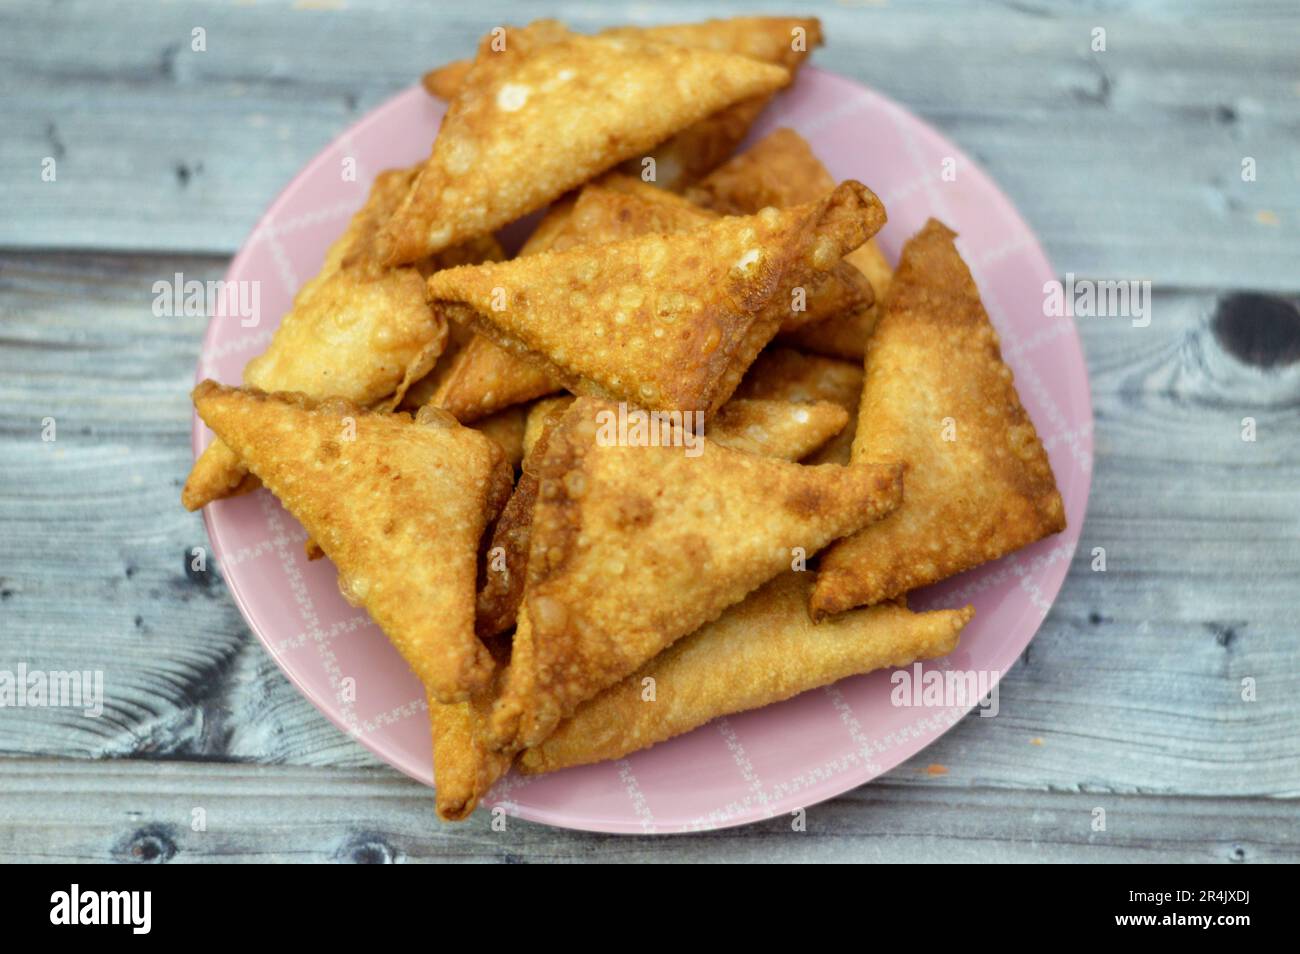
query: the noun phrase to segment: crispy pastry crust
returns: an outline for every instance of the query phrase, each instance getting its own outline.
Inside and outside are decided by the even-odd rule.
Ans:
[[[846,182],[818,202],[781,211],[767,209],[755,216],[725,218],[685,232],[645,235],[596,247],[580,246],[507,262],[445,270],[430,277],[429,295],[447,315],[551,373],[571,390],[664,410],[714,410],[731,394],[746,368],[777,329],[783,310],[767,308],[775,292],[833,269],[844,255],[884,225],[884,211],[877,198],[860,183]]]
[[[291,310],[283,317],[266,351],[246,365],[243,383],[259,390],[303,393],[317,399],[339,397],[367,407],[395,407],[411,385],[428,373],[448,342],[446,320],[433,312],[425,298],[424,277],[434,269],[503,257],[499,244],[489,236],[408,268],[389,269],[376,258],[374,243],[379,226],[398,205],[413,180],[415,169],[385,171],[377,177],[364,207],[353,217],[346,232],[329,248],[322,271],[299,290]],[[196,461],[182,494],[182,504],[193,511],[216,499],[258,487],[236,455],[215,440]]]
[[[816,18],[741,17],[686,24],[651,27],[621,27],[604,30],[601,35],[638,42],[646,41],[739,54],[786,68],[792,77],[812,49],[824,41],[820,24]],[[771,98],[771,92],[744,99],[691,124],[647,153],[655,160],[657,185],[669,189],[681,189],[703,176],[729,157]],[[421,81],[430,94],[451,102],[464,84],[472,61],[457,61],[427,73]],[[631,175],[640,175],[644,168],[641,156],[628,159],[623,168]],[[803,43],[793,42],[800,33]]]
[[[854,462],[881,458],[907,465],[907,500],[893,516],[832,547],[823,557],[810,605],[815,618],[878,602],[992,560],[1065,528],[1065,513],[1046,452],[1016,392],[1011,371],[1002,361],[998,338],[981,303],[976,286],[954,243],[955,233],[933,219],[905,247],[866,358],[866,377],[853,452]]]
[[[808,467],[725,448],[705,439],[702,454],[689,458],[679,446],[621,446],[604,427],[618,416],[614,405],[585,397],[575,403],[549,433],[543,453],[535,453],[538,494],[533,513],[523,611],[531,625],[530,644],[522,656],[517,632],[515,654],[491,722],[494,746],[534,745],[581,702],[624,677],[667,646],[717,615],[769,578],[790,567],[797,547],[809,555],[834,539],[890,512],[902,497],[898,467]]]
[[[851,612],[815,627],[806,609],[810,581],[805,574],[785,573],[645,664],[638,671],[583,704],[538,746],[522,753],[519,764],[523,772],[533,774],[617,758],[685,733],[718,717],[767,705],[856,674],[946,655],[955,648],[961,631],[974,614],[973,607],[914,614],[903,604],[891,602]]]
[[[850,415],[840,406],[828,401],[800,403],[754,399],[733,399],[723,406],[708,425],[707,436],[717,444],[745,452],[793,461],[804,459],[845,428]],[[533,513],[539,481],[528,461],[494,529],[490,547],[500,556],[488,570],[478,597],[477,627],[481,638],[504,632],[514,625],[522,598]],[[523,442],[529,454],[545,452],[545,430],[560,418],[574,398],[558,397],[539,402],[529,414]]]
[[[406,414],[374,413],[337,399],[319,404],[300,394],[274,394],[228,388],[207,380],[194,389],[193,400],[201,416],[293,514],[339,570],[341,591],[353,602],[363,605],[437,700],[457,702],[485,687],[493,669],[491,657],[473,633],[478,544],[487,521],[500,509],[510,491],[511,477],[500,448],[491,439],[460,425],[446,413],[423,413],[414,423]]]
[[[493,49],[493,36],[486,37],[444,119],[431,155],[403,203],[380,235],[385,259],[390,264],[410,262],[494,230],[546,204],[627,158],[637,156],[684,128],[736,102],[774,92],[790,81],[787,69],[731,53],[653,43],[635,39],[567,34],[552,24],[507,30],[505,49]]]

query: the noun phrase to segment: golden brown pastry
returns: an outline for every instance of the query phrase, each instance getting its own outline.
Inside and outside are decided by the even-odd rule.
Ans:
[[[753,399],[734,399],[724,404],[707,426],[706,435],[717,444],[738,450],[792,461],[802,460],[846,427],[849,415],[842,407],[829,401],[793,402]],[[514,625],[522,596],[533,508],[537,492],[537,478],[527,463],[494,529],[484,584],[479,593],[477,623],[480,637],[503,633]],[[575,398],[564,396],[537,402],[529,412],[522,442],[528,456],[544,439],[545,429],[558,420]]]
[[[833,187],[834,180],[799,133],[787,128],[779,128],[687,190],[687,197],[701,205],[726,214],[748,214],[766,206],[785,207],[813,200]],[[809,310],[804,323],[784,325],[777,342],[820,354],[860,361],[877,316],[877,302],[884,295],[891,271],[874,238],[847,255],[836,273],[842,287],[852,287],[854,280],[869,285],[873,294],[816,303]]]
[[[504,49],[493,49],[493,36],[486,37],[441,125],[431,155],[406,198],[379,237],[388,264],[411,262],[492,231],[550,202],[625,159],[636,156],[689,125],[736,102],[775,91],[790,81],[788,70],[739,55],[618,38],[570,34],[558,38],[553,23],[538,37],[532,27],[506,30]]]
[[[727,399],[760,348],[775,334],[784,308],[768,309],[774,293],[834,268],[846,251],[856,247],[885,223],[879,199],[859,183],[847,182],[817,202],[780,211],[769,209],[755,216],[723,218],[690,231],[642,236],[599,246],[581,246],[502,263],[445,270],[429,277],[429,296],[443,312],[518,355],[543,367],[574,391],[619,399],[654,409],[710,412]]]
[[[519,763],[524,773],[539,773],[620,757],[686,732],[719,717],[767,705],[853,675],[946,655],[956,647],[960,631],[975,613],[972,607],[915,614],[902,603],[889,602],[849,612],[816,626],[806,611],[811,574],[784,573],[710,623],[679,641],[615,685],[579,706],[546,740],[522,753]]]
[[[521,464],[524,452],[523,441],[526,424],[527,410],[522,406],[512,406],[467,425],[494,440],[501,447],[508,465],[512,470]]]
[[[489,519],[500,509],[510,491],[511,477],[497,443],[440,412],[423,412],[415,422],[405,414],[367,412],[339,399],[317,404],[301,395],[269,394],[224,387],[207,380],[194,389],[193,400],[201,417],[293,514],[339,570],[340,588],[348,600],[365,607],[437,701],[457,702],[486,687],[493,670],[492,659],[473,631],[479,540]]]
[[[786,68],[793,75],[812,49],[822,43],[821,23],[814,18],[758,17],[738,17],[693,23],[647,27],[616,27],[604,31],[599,35],[641,42],[648,41],[739,54]],[[647,169],[642,159],[651,157],[655,160],[655,184],[665,189],[679,189],[698,179],[726,159],[743,139],[756,118],[771,99],[771,92],[740,101],[696,122],[641,156],[628,159],[625,165],[628,174],[639,176]],[[472,61],[458,61],[427,73],[422,82],[430,93],[450,102],[459,93]]]
[[[582,701],[609,686],[764,582],[837,538],[891,511],[902,495],[896,467],[808,467],[725,448],[696,434],[692,443],[628,444],[621,439],[619,409],[608,402],[582,397],[545,436],[545,448],[531,456],[539,487],[531,527],[523,610],[532,627],[527,641],[518,629],[503,692],[494,709],[491,729],[495,748],[535,745]]]
[[[894,515],[831,548],[822,559],[810,606],[815,618],[884,600],[1004,555],[1065,527],[1064,509],[1046,453],[1022,405],[975,284],[953,241],[956,233],[932,219],[905,246],[866,359],[866,375],[852,461],[895,460],[907,466],[907,498]]]
[[[329,248],[322,271],[300,289],[289,312],[283,317],[267,350],[247,364],[243,375],[246,386],[266,391],[299,392],[317,399],[339,397],[363,406],[395,407],[411,384],[427,374],[448,341],[446,321],[433,313],[425,298],[424,275],[435,268],[503,257],[499,245],[489,236],[412,267],[391,269],[378,262],[373,243],[380,224],[402,200],[414,177],[415,169],[383,171],[376,179],[365,206],[354,216],[346,232]],[[182,494],[182,503],[192,511],[218,499],[259,486],[231,449],[217,439],[196,461]]]

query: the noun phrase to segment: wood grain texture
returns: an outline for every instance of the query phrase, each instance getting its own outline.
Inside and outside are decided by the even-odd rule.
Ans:
[[[791,817],[778,817],[740,829],[666,838],[564,832],[509,818],[499,831],[483,810],[457,828],[431,822],[424,787],[395,773],[268,766],[202,766],[127,762],[91,763],[26,760],[7,766],[0,810],[0,863],[20,860],[155,863],[295,861],[300,862],[395,863],[428,861],[520,863],[617,862],[985,862],[991,859],[1056,863],[1105,862],[1264,862],[1293,860],[1300,849],[1300,836],[1287,803],[1266,799],[1216,799],[1038,791],[969,790],[925,783],[879,782],[805,812],[806,831],[794,832]],[[1106,831],[1091,830],[1097,808],[1106,810]],[[66,795],[50,799],[51,785]]]
[[[204,320],[153,317],[151,284],[160,277],[215,278],[267,201],[321,145],[428,65],[460,54],[485,27],[514,19],[492,3],[462,15],[429,6],[351,0],[342,11],[200,3],[152,7],[84,2],[30,6],[0,1],[0,176],[0,526],[0,668],[104,669],[107,709],[99,720],[61,709],[0,709],[0,860],[760,860],[1300,860],[1296,821],[1300,811],[1300,324],[1298,144],[1300,23],[1290,3],[1257,3],[1226,17],[1207,3],[1079,4],[1016,3],[974,11],[960,2],[819,7],[832,41],[817,62],[871,83],[919,111],[983,161],[1039,231],[1062,272],[1156,280],[1152,325],[1141,329],[1117,319],[1079,319],[1094,389],[1096,453],[1091,507],[1071,574],[1040,634],[1002,684],[999,716],[968,719],[886,778],[809,811],[808,833],[794,834],[784,818],[738,830],[660,840],[572,834],[513,821],[499,834],[482,812],[463,828],[437,824],[428,791],[396,775],[331,726],[292,688],[246,628],[217,571],[189,572],[190,548],[208,545],[201,519],[179,508],[179,488],[190,463],[188,398]],[[628,19],[617,5],[563,5],[558,15],[583,26]],[[701,18],[716,9],[671,2],[637,10],[665,20]],[[1101,74],[1086,47],[1092,25],[1106,25],[1112,59]],[[187,41],[191,25],[207,27],[209,52],[192,59]],[[59,155],[57,183],[40,182],[40,156]],[[1239,160],[1257,156],[1260,181],[1241,183]],[[1089,831],[1092,808],[1107,808],[1110,834]],[[192,808],[208,809],[208,833],[190,830]],[[1241,702],[1241,679],[1255,679],[1258,702]],[[57,442],[41,441],[43,418],[57,420]],[[1097,546],[1107,549],[1107,572],[1089,569]],[[1242,418],[1255,418],[1257,441],[1241,441]]]
[[[1233,285],[1288,291],[1300,244],[1300,67],[1294,6],[1284,3],[1011,3],[982,6],[950,0],[924,3],[803,3],[796,6],[823,19],[829,41],[814,62],[868,83],[935,124],[985,166],[1023,208],[1061,270],[1199,287]],[[99,0],[30,5],[0,2],[0,62],[7,95],[0,97],[0,166],[6,182],[6,214],[0,221],[0,247],[234,252],[263,209],[304,163],[348,125],[436,64],[463,56],[490,26],[554,12],[581,29],[634,20],[694,20],[726,8],[676,0],[631,8],[612,3],[528,8],[498,1],[468,5],[351,0],[346,4],[235,4],[222,0],[140,6]],[[780,0],[744,3],[744,12],[791,12]],[[1107,52],[1090,51],[1091,30],[1107,29]],[[57,182],[41,181],[43,158],[57,159]],[[1241,181],[1241,159],[1257,160],[1257,181]],[[206,51],[190,49],[195,28],[206,30]]]

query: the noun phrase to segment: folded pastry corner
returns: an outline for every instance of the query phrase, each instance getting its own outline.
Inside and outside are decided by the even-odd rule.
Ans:
[[[486,637],[504,632],[515,624],[522,597],[529,550],[533,509],[538,489],[534,453],[544,453],[547,432],[561,417],[575,399],[570,396],[548,398],[535,403],[528,413],[523,439],[524,455],[523,469],[512,494],[493,528],[485,577],[478,596],[477,625],[480,636]],[[793,461],[804,459],[841,431],[850,419],[846,409],[829,401],[797,402],[754,399],[734,399],[724,404],[709,424],[705,435],[717,444],[745,452]]]
[[[881,517],[897,506],[903,494],[898,466],[811,467],[722,447],[703,436],[694,455],[672,442],[653,444],[622,442],[612,430],[620,409],[608,402],[582,397],[551,428],[533,466],[539,484],[532,518],[521,620],[526,616],[530,625],[528,650],[520,653],[519,631],[501,697],[492,716],[491,734],[496,748],[535,745],[581,702],[626,676],[672,643],[712,619],[766,581],[837,538]]]
[[[719,717],[765,706],[854,675],[946,655],[955,649],[961,631],[973,616],[973,607],[913,614],[900,600],[855,610],[815,626],[806,611],[811,574],[789,572],[779,576],[722,615],[644,664],[639,670],[582,704],[538,745],[521,753],[518,767],[529,775],[621,757],[694,729]]]
[[[434,764],[435,812],[442,821],[461,821],[469,817],[492,786],[510,767],[512,755],[491,750],[483,739],[482,728],[487,711],[481,697],[450,704],[440,704],[430,695],[428,699],[433,746]]]
[[[954,245],[955,232],[933,219],[905,245],[866,358],[866,372],[852,460],[892,460],[907,466],[907,500],[888,518],[835,545],[823,555],[810,606],[815,618],[878,602],[947,577],[1006,554],[1065,528],[1065,511],[1045,449],[1021,402],[973,278]]]
[[[790,81],[787,69],[733,53],[655,43],[625,37],[573,35],[548,24],[539,37],[537,27],[509,28],[503,50],[492,36],[485,38],[444,118],[430,156],[402,204],[380,234],[384,258],[391,264],[412,262],[498,228],[541,207],[625,159],[635,156],[693,123],[736,102],[775,91]]]
[[[884,224],[884,208],[868,188],[850,180],[815,202],[782,210],[768,208],[753,216],[721,218],[683,232],[642,235],[597,246],[582,245],[509,261],[444,270],[429,277],[429,296],[444,313],[503,347],[545,368],[571,390],[662,410],[711,412],[730,396],[750,362],[778,330],[784,309],[767,307],[779,290],[829,271]]]
[[[575,197],[551,209],[518,254],[520,259],[546,251],[560,251],[580,245],[599,245],[652,232],[669,232],[693,228],[712,220],[712,215],[679,197],[614,173],[586,185]],[[555,392],[564,386],[544,365],[504,349],[485,336],[471,333],[471,339],[431,376],[437,380],[428,402],[447,410],[465,423],[504,408]]]
[[[741,17],[648,27],[615,27],[601,31],[601,36],[635,42],[648,42],[737,54],[785,68],[793,76],[812,50],[823,42],[822,26],[816,18]],[[708,173],[731,154],[772,97],[771,91],[737,101],[691,124],[642,155],[629,158],[624,164],[629,174],[640,175],[647,169],[644,160],[651,157],[655,162],[653,180],[659,188],[681,189]],[[422,78],[423,85],[430,94],[452,102],[465,84],[472,61],[462,60],[431,71]],[[563,38],[563,28],[553,21],[545,21],[540,40]]]
[[[749,214],[767,206],[782,208],[810,201],[832,189],[835,182],[806,140],[790,128],[778,128],[686,190],[685,196],[702,206],[724,214]],[[822,288],[809,290],[808,306],[797,321],[784,322],[778,341],[818,353],[861,361],[877,312],[877,302],[886,288],[890,270],[873,239],[847,254]]]
[[[492,439],[461,425],[444,412],[423,413],[414,421],[406,414],[369,412],[341,399],[317,403],[303,396],[234,389],[207,380],[194,389],[193,399],[200,416],[292,513],[338,569],[340,589],[349,600],[365,608],[438,701],[457,702],[484,688],[493,670],[492,657],[475,635],[474,620],[479,542],[488,521],[503,505],[513,483],[502,451]]]
[[[460,821],[470,816],[493,785],[510,767],[514,753],[495,752],[487,743],[486,726],[503,670],[498,668],[488,688],[466,700],[454,703],[440,703],[429,693],[427,698],[432,738],[436,813],[443,821]],[[485,641],[498,667],[504,666],[510,659],[509,641],[497,639]]]
[[[374,243],[380,225],[400,202],[415,175],[415,168],[384,171],[376,178],[364,207],[353,216],[346,231],[328,250],[322,270],[298,291],[290,311],[282,318],[266,350],[248,363],[243,374],[244,385],[263,391],[301,393],[315,399],[341,398],[365,407],[395,408],[410,386],[428,373],[448,342],[448,328],[442,316],[435,314],[425,298],[424,276],[436,269],[502,257],[500,246],[489,236],[451,249],[411,267],[389,268],[378,260]],[[182,491],[182,503],[194,511],[213,501],[259,486],[236,455],[218,439],[199,456]]]

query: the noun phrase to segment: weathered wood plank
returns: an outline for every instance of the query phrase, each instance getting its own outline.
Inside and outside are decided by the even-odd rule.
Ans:
[[[1300,859],[1300,835],[1292,803],[1267,799],[1211,799],[1042,791],[1003,791],[913,783],[881,782],[806,811],[806,831],[793,831],[792,817],[779,817],[741,829],[664,838],[563,833],[510,818],[499,831],[483,811],[461,826],[440,824],[433,818],[428,790],[394,772],[125,762],[72,763],[64,761],[16,760],[0,772],[0,861],[263,862],[581,862],[585,861],[872,862],[1293,862]],[[1095,810],[1104,809],[1106,831],[1092,831]],[[193,830],[199,818],[207,830]]]
[[[1300,530],[1300,449],[1292,438],[1300,412],[1300,364],[1259,370],[1225,353],[1212,327],[1214,294],[1157,294],[1149,329],[1113,319],[1079,320],[1090,359],[1098,426],[1093,502],[1072,574],[1030,652],[1004,681],[998,718],[969,718],[894,777],[917,777],[931,761],[947,766],[941,785],[1218,796],[1293,796],[1300,791],[1300,645],[1295,626]],[[71,255],[0,255],[0,306],[7,345],[0,350],[0,598],[0,668],[104,668],[108,677],[109,712],[100,721],[46,708],[0,713],[0,753],[78,757],[116,755],[348,766],[375,764],[300,698],[249,634],[217,574],[187,575],[185,555],[207,541],[199,518],[180,509],[176,496],[190,462],[188,390],[203,320],[153,317],[151,281],[178,271],[203,281],[220,273],[219,260]],[[40,442],[41,418],[58,420],[58,442]],[[1257,418],[1257,442],[1240,441],[1240,418]],[[1240,702],[1241,678],[1257,680],[1258,703]],[[1089,570],[1095,546],[1107,548],[1107,573]],[[1241,329],[1222,337],[1244,347]]]
[[[830,41],[815,61],[891,94],[935,124],[988,166],[1039,232],[1060,269],[1106,276],[1150,278],[1159,284],[1292,290],[1300,243],[1300,60],[1300,19],[1286,3],[1113,5],[1007,4],[994,7],[931,1],[911,4],[802,4],[824,19]],[[357,118],[438,62],[463,55],[486,28],[522,17],[516,5],[493,2],[466,7],[359,0],[325,10],[297,4],[231,4],[220,0],[147,7],[80,0],[62,4],[0,4],[0,166],[7,181],[0,247],[232,252],[271,198],[315,152]],[[581,28],[632,20],[691,20],[726,9],[675,0],[652,6],[562,4],[551,11]],[[1089,35],[1097,25],[1107,29],[1107,52],[1091,52]],[[789,12],[783,1],[747,3],[746,11]],[[1242,182],[1240,161],[1249,155],[1257,162],[1257,181]],[[57,159],[58,181],[41,181],[44,158]],[[206,52],[191,50],[191,30],[206,29]]]

